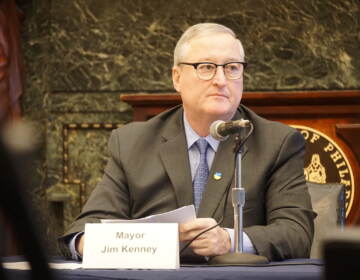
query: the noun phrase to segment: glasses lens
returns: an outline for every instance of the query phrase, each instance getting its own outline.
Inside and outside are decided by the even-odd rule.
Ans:
[[[239,63],[228,63],[230,64],[226,64],[224,68],[226,77],[229,79],[236,79],[240,78],[243,73],[243,64]]]
[[[196,69],[199,77],[201,79],[207,80],[211,79],[214,75],[216,71],[216,66],[215,64],[207,63],[199,63]]]

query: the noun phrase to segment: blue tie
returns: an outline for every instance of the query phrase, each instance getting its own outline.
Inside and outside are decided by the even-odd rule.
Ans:
[[[194,191],[194,199],[196,212],[198,210],[200,202],[202,198],[202,194],[204,190],[209,175],[209,171],[207,161],[207,155],[206,157],[208,147],[209,147],[208,143],[205,139],[201,138],[196,141],[195,145],[196,145],[200,153],[200,161],[197,170],[195,174],[193,185]]]

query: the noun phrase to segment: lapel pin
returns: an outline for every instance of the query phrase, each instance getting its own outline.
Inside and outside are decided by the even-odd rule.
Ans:
[[[222,177],[222,173],[220,172],[215,172],[213,176],[214,179],[216,180],[220,180]]]

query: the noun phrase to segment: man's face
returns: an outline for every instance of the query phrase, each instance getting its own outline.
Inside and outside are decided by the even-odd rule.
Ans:
[[[223,67],[218,67],[215,76],[210,80],[202,80],[198,78],[196,71],[192,65],[181,65],[173,68],[173,81],[175,89],[180,93],[183,103],[185,113],[188,119],[195,121],[204,118],[213,119],[230,120],[233,116],[241,100],[243,89],[243,77],[235,80],[228,80],[224,74]],[[194,39],[189,43],[189,47],[182,62],[188,62],[192,63],[201,62],[212,62],[218,64],[222,64],[230,62],[242,61],[240,46],[237,40],[227,34],[215,34],[217,35],[206,36]]]

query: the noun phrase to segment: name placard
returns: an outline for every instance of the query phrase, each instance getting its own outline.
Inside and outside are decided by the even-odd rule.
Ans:
[[[85,230],[83,256],[83,268],[100,269],[114,269],[118,268],[141,269],[179,269],[179,251],[178,224],[174,223],[128,223],[96,224],[85,224]]]

